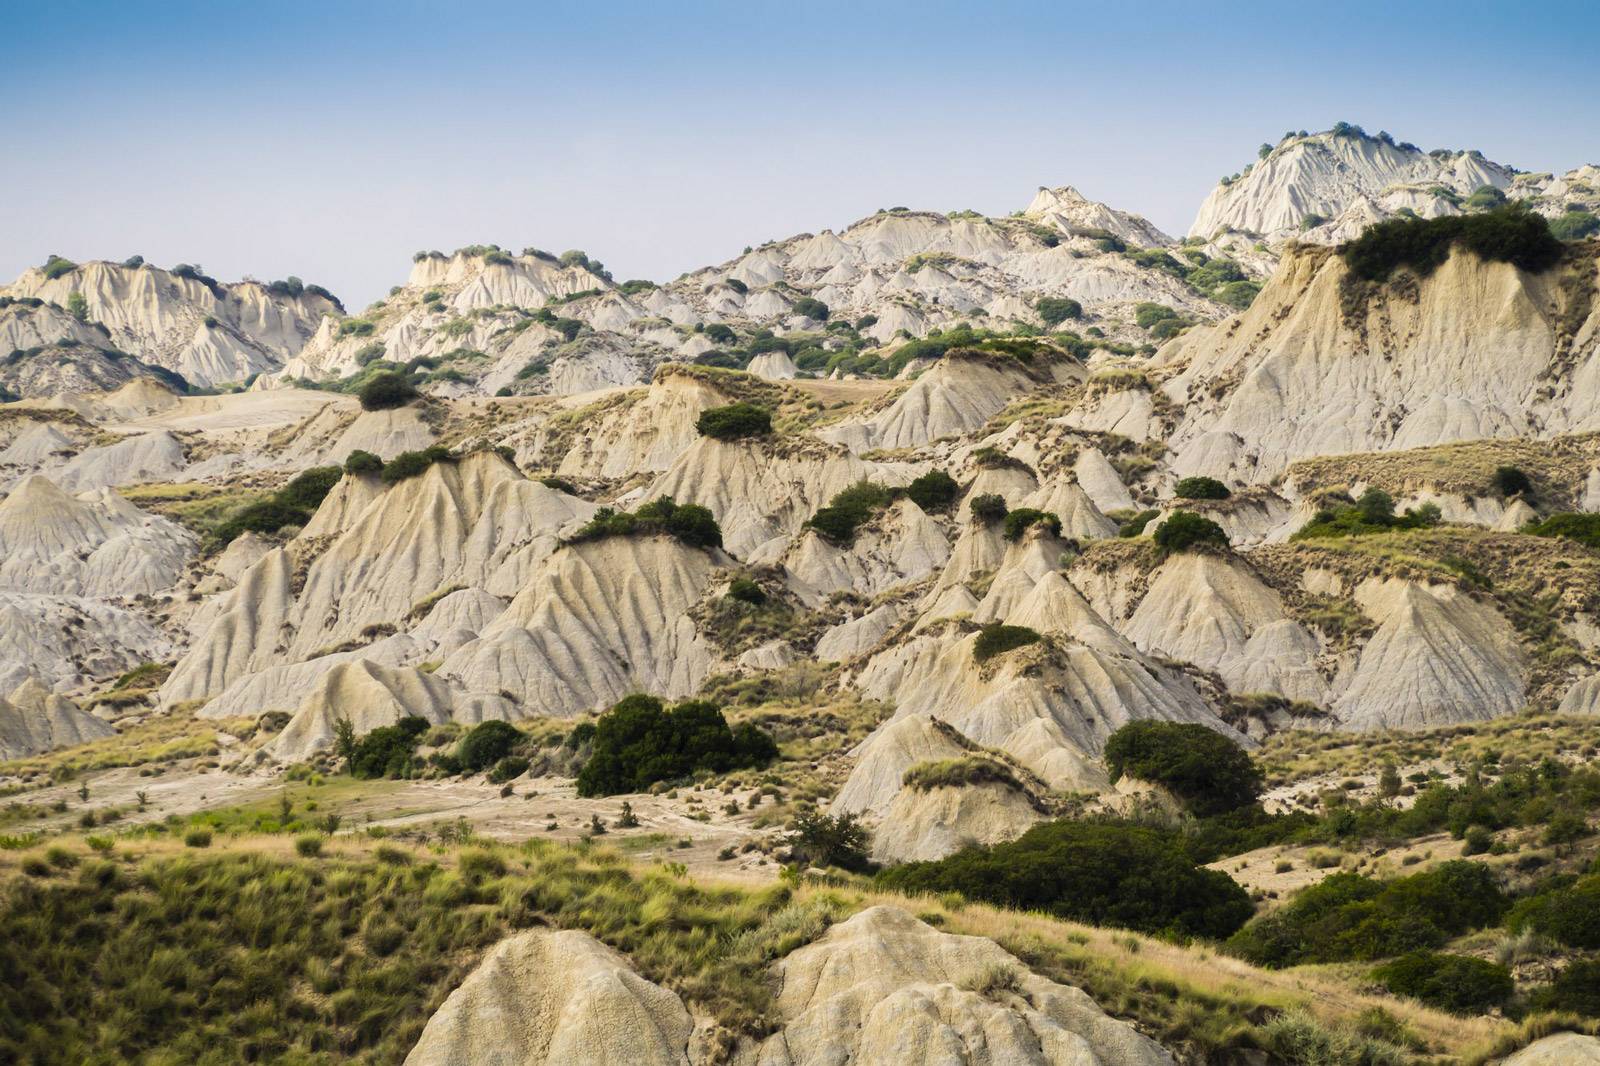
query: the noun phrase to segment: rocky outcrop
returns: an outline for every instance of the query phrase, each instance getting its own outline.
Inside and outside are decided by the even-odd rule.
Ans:
[[[1600,1038],[1589,1035],[1568,1032],[1555,1034],[1538,1040],[1504,1060],[1502,1066],[1600,1066]]]
[[[405,1061],[406,1066],[559,1066],[583,1062],[628,1064],[632,1066],[689,1066],[688,1043],[695,1025],[677,995],[640,977],[625,958],[582,931],[535,930],[519,934],[498,944],[431,1018]]]
[[[0,591],[0,691],[6,691],[33,677],[55,690],[67,689],[91,679],[113,677],[145,662],[164,660],[172,655],[172,642],[147,620],[133,612],[95,599]]]
[[[71,497],[42,476],[28,477],[0,502],[0,589],[78,596],[117,598],[155,592],[172,586],[196,548],[195,536],[168,520],[148,515],[106,489],[85,499]]]
[[[760,1066],[817,1066],[844,1061],[877,1064],[950,1061],[986,1066],[1170,1066],[1172,1059],[1163,1049],[1125,1023],[1109,1018],[1083,991],[1038,977],[993,941],[941,932],[896,907],[876,905],[831,928],[821,939],[790,954],[774,967],[781,987],[776,1002],[784,1027],[761,1048]]]
[[[0,760],[15,759],[112,735],[116,732],[111,725],[82,710],[72,701],[53,693],[38,681],[29,679],[0,699]]]

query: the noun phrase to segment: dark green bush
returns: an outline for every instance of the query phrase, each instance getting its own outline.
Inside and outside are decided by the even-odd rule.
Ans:
[[[1190,476],[1177,481],[1174,491],[1177,498],[1188,499],[1217,500],[1229,498],[1232,494],[1224,483],[1214,478],[1203,476]]]
[[[934,470],[924,474],[912,481],[907,487],[906,492],[910,499],[923,510],[931,513],[947,510],[954,502],[960,491],[958,483],[944,471]]]
[[[1591,875],[1568,883],[1561,883],[1518,901],[1511,911],[1507,924],[1514,931],[1533,930],[1569,947],[1589,950],[1600,949],[1600,875]]]
[[[414,768],[414,750],[430,724],[425,719],[414,716],[402,717],[394,726],[379,727],[365,734],[357,741],[348,761],[349,772],[356,778],[406,777]]]
[[[1154,541],[1164,554],[1179,553],[1200,547],[1228,548],[1229,542],[1226,534],[1217,523],[1191,512],[1175,511],[1155,530]]]
[[[1471,215],[1447,216],[1431,219],[1396,219],[1369,226],[1359,237],[1344,246],[1340,252],[1354,277],[1375,282],[1385,281],[1396,268],[1407,267],[1424,278],[1445,261],[1457,244],[1486,261],[1505,261],[1534,274],[1552,268],[1562,255],[1562,246],[1543,217],[1514,205]]]
[[[407,377],[395,371],[385,371],[373,375],[359,391],[359,401],[364,410],[372,411],[402,407],[420,395]]]
[[[457,747],[456,756],[465,772],[475,772],[484,770],[510,755],[513,749],[523,738],[523,734],[508,722],[497,720],[489,720],[477,724],[462,737]]]
[[[617,511],[611,508],[601,508],[590,521],[569,539],[571,544],[617,536],[645,536],[666,534],[692,547],[710,548],[719,547],[723,544],[720,529],[710,509],[697,505],[679,505],[669,498],[661,498],[642,505],[636,512]]]
[[[381,477],[386,482],[393,483],[423,474],[435,463],[453,461],[454,457],[448,448],[441,445],[435,445],[421,451],[402,452],[384,465],[381,470]]]
[[[842,546],[852,543],[857,530],[877,512],[893,503],[894,495],[890,490],[868,481],[863,481],[837,493],[828,505],[818,510],[806,524],[828,540]]]
[[[1526,473],[1517,467],[1509,466],[1500,466],[1494,471],[1493,484],[1496,492],[1503,497],[1509,497],[1521,494],[1531,498],[1533,494],[1532,482]]]
[[[980,628],[974,646],[974,660],[979,663],[1010,650],[1038,642],[1042,639],[1039,633],[1028,627],[991,623]]]
[[[970,898],[1019,909],[1043,911],[1064,919],[1128,928],[1155,935],[1225,937],[1247,922],[1253,910],[1247,893],[1225,874],[1199,867],[1187,857],[1174,836],[1160,830],[1121,823],[1058,821],[1036,826],[1017,840],[989,848],[971,847],[942,860],[907,864],[882,872],[878,881],[893,890],[924,893],[958,892]]]
[[[1006,514],[1003,525],[1003,535],[1007,541],[1018,541],[1032,525],[1041,524],[1047,527],[1052,535],[1059,536],[1062,528],[1060,518],[1053,513],[1031,508],[1019,508]]]
[[[1592,549],[1600,550],[1600,514],[1586,513],[1557,513],[1526,527],[1526,532],[1543,537],[1558,537],[1572,540]]]
[[[1165,305],[1149,302],[1144,302],[1137,305],[1135,309],[1135,322],[1141,328],[1148,330],[1160,321],[1169,320],[1175,320],[1181,317],[1177,311]]]
[[[704,329],[705,336],[715,343],[731,345],[736,343],[737,337],[733,329],[723,323],[707,323]]]
[[[819,300],[809,297],[804,297],[795,301],[792,307],[793,313],[818,321],[825,321],[829,318],[830,310],[826,304]]]
[[[690,777],[699,770],[722,773],[735,769],[764,766],[777,756],[777,747],[768,735],[748,723],[733,731],[718,706],[706,701],[690,700],[668,709],[655,697],[639,694],[626,697],[596,720],[592,753],[578,774],[577,789],[579,796],[599,796],[647,790],[652,783]]]
[[[508,756],[497,761],[488,775],[492,784],[503,784],[523,775],[529,770],[530,763],[528,759],[520,756]]]
[[[289,506],[312,512],[318,507],[342,477],[342,470],[339,466],[316,467],[302,472],[284,486],[276,495],[278,501]]]
[[[797,862],[822,867],[833,866],[848,870],[859,871],[868,868],[867,846],[868,834],[851,813],[834,816],[812,811],[801,811],[795,818],[786,842]]]
[[[1485,960],[1466,956],[1425,952],[1416,952],[1399,958],[1376,969],[1373,976],[1392,993],[1410,997],[1437,1008],[1459,1014],[1481,1014],[1506,1003],[1514,992],[1514,983],[1508,968]]]
[[[756,606],[766,603],[769,598],[767,594],[757,582],[747,577],[739,577],[731,581],[729,587],[727,595],[736,600]]]
[[[1119,525],[1118,536],[1124,538],[1131,538],[1141,536],[1148,524],[1160,514],[1159,510],[1149,509],[1137,513]]]
[[[1042,297],[1034,303],[1034,308],[1046,325],[1052,327],[1070,319],[1080,319],[1083,314],[1083,307],[1078,301],[1068,298]]]
[[[1163,786],[1179,798],[1197,816],[1211,816],[1254,805],[1263,786],[1260,772],[1248,755],[1233,740],[1201,724],[1145,720],[1125,724],[1110,735],[1103,754],[1112,783],[1126,775]]]
[[[46,280],[54,280],[76,269],[77,264],[58,255],[50,254],[42,268]]]
[[[1313,963],[1376,959],[1437,948],[1453,936],[1497,923],[1508,903],[1491,870],[1479,863],[1455,860],[1420,874],[1385,883],[1354,873],[1339,872],[1298,893],[1285,907],[1256,919],[1229,940],[1229,950],[1256,964],[1276,967]]]
[[[771,413],[764,408],[746,402],[739,402],[730,405],[708,409],[701,413],[697,421],[697,429],[700,434],[720,440],[732,440],[765,435],[771,432]]]
[[[365,476],[381,474],[385,464],[381,458],[370,452],[358,449],[351,452],[347,458],[344,467],[344,472],[356,476]]]
[[[969,503],[969,508],[974,519],[988,525],[1002,520],[1008,515],[1008,508],[1004,499],[1001,495],[992,493],[975,496]]]
[[[270,498],[246,506],[218,525],[213,534],[220,543],[227,544],[246,531],[270,535],[287,526],[304,526],[312,517],[308,511],[284,503],[275,498]]]
[[[1531,1006],[1538,1010],[1576,1013],[1591,1018],[1600,1017],[1600,959],[1579,959],[1572,962],[1558,974],[1551,984],[1533,992]]]

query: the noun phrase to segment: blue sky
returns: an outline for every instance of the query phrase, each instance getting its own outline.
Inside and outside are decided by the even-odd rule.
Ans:
[[[0,188],[0,280],[56,252],[77,259],[143,256],[161,265],[196,261],[221,279],[300,275],[361,306],[404,279],[412,251],[475,243],[584,249],[623,276],[664,280],[770,238],[844,225],[887,205],[1004,214],[1025,205],[1038,186],[1067,184],[1181,234],[1210,187],[1288,129],[1322,129],[1341,119],[1429,147],[1470,147],[1527,170],[1561,170],[1600,159],[1600,75],[1592,58],[1600,5],[1555,2],[1521,10],[1504,3],[888,3],[337,3],[8,3],[0,5],[0,98],[7,102]]]

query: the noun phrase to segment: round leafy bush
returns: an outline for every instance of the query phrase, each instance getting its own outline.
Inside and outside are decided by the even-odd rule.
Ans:
[[[765,435],[771,432],[771,413],[764,408],[745,402],[740,402],[729,405],[707,409],[697,419],[697,429],[700,434],[720,440],[733,440]]]
[[[1036,524],[1041,524],[1047,527],[1052,535],[1059,536],[1062,528],[1060,518],[1053,513],[1031,508],[1019,508],[1009,512],[1004,519],[1003,534],[1006,540],[1014,542],[1020,540],[1027,529]]]
[[[453,456],[448,448],[441,445],[435,445],[421,451],[402,452],[382,467],[381,476],[385,482],[393,483],[423,474],[435,463],[452,460]]]
[[[364,779],[388,777],[394,778],[407,776],[413,768],[413,754],[420,739],[430,726],[424,718],[408,716],[400,719],[395,725],[376,728],[357,739],[348,760],[348,768],[353,777]]]
[[[747,577],[739,577],[731,581],[729,587],[727,595],[736,600],[753,605],[759,606],[767,602],[768,595],[757,582]]]
[[[883,487],[865,480],[838,492],[828,505],[818,510],[806,524],[828,540],[841,545],[849,544],[860,526],[870,519],[875,512],[887,507],[893,500],[893,494]]]
[[[370,411],[399,408],[421,395],[405,376],[395,371],[382,371],[373,375],[361,389],[358,395],[362,409]]]
[[[786,842],[797,859],[814,866],[834,866],[848,870],[863,870],[869,866],[867,851],[868,834],[853,815],[848,813],[835,816],[813,811],[802,811],[795,818]]]
[[[1507,924],[1514,932],[1529,929],[1542,934],[1568,947],[1590,950],[1600,949],[1600,875],[1592,875],[1566,885],[1555,887],[1520,900],[1512,909]]]
[[[906,491],[910,499],[925,511],[934,512],[947,510],[954,502],[960,490],[956,481],[943,471],[935,470],[924,474],[911,482]]]
[[[974,647],[974,658],[976,662],[981,663],[1007,651],[1034,643],[1042,639],[1039,633],[1028,627],[991,623],[980,628]]]
[[[1154,535],[1155,542],[1164,554],[1180,553],[1197,547],[1209,546],[1224,548],[1229,546],[1227,535],[1217,523],[1191,512],[1177,511],[1158,527]]]
[[[710,323],[705,326],[704,333],[706,337],[715,343],[733,345],[737,339],[735,332],[725,324],[717,323]]]
[[[1128,723],[1112,733],[1105,744],[1104,759],[1113,783],[1125,775],[1160,785],[1172,792],[1197,816],[1221,814],[1255,804],[1262,787],[1261,774],[1249,756],[1233,740],[1201,724],[1150,720]]]
[[[1401,957],[1376,969],[1373,976],[1392,993],[1411,997],[1429,1005],[1458,1014],[1480,1014],[1506,1003],[1514,991],[1513,978],[1506,967],[1474,957],[1426,952],[1418,952]]]
[[[969,508],[974,519],[988,525],[1005,519],[1008,513],[1008,508],[1002,495],[990,493],[977,496],[971,499]]]
[[[1533,1006],[1540,1010],[1569,1012],[1591,1017],[1600,1017],[1600,959],[1580,959],[1572,962],[1558,975],[1550,985],[1537,991],[1533,996]]]
[[[525,774],[530,766],[529,759],[518,756],[508,756],[497,761],[489,774],[489,780],[496,784],[502,784]]]
[[[304,471],[289,482],[277,494],[278,502],[308,511],[314,511],[343,476],[339,466],[325,466]]]
[[[585,797],[644,791],[653,783],[690,777],[699,770],[722,773],[736,768],[766,766],[777,754],[776,746],[769,736],[749,723],[731,730],[721,710],[711,702],[690,700],[668,709],[655,697],[637,694],[625,698],[596,720],[591,754],[580,771],[577,783],[578,794]]]
[[[345,473],[357,476],[375,475],[380,474],[384,466],[383,460],[379,456],[367,451],[358,449],[351,452],[347,458],[344,467]]]
[[[1534,494],[1531,480],[1526,473],[1517,467],[1501,466],[1495,470],[1493,477],[1494,488],[1503,498],[1519,495],[1530,497]]]
[[[220,543],[227,544],[246,531],[270,535],[283,527],[303,525],[310,520],[310,514],[306,510],[286,504],[274,497],[248,505],[217,526],[213,534]]]
[[[1174,492],[1179,499],[1218,500],[1230,498],[1231,493],[1227,486],[1219,480],[1205,476],[1190,476],[1177,481]]]
[[[507,757],[524,735],[506,721],[490,720],[477,724],[462,737],[456,753],[462,767],[467,772],[482,771]]]
[[[1194,865],[1175,836],[1159,830],[1127,824],[1062,820],[1036,826],[1017,840],[988,848],[970,847],[942,860],[907,864],[884,871],[878,881],[895,890],[921,893],[958,892],[970,898],[1019,909],[1044,911],[1059,918],[1184,937],[1226,937],[1248,921],[1253,909],[1247,893],[1226,874]]]
[[[1034,308],[1046,326],[1054,327],[1067,320],[1081,318],[1083,313],[1082,305],[1078,301],[1068,298],[1042,297],[1035,302]]]
[[[809,297],[804,297],[794,302],[792,307],[793,313],[818,321],[825,321],[829,318],[830,312],[829,306],[817,299]]]

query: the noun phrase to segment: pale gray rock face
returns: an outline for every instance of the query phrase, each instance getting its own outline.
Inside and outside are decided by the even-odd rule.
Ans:
[[[52,280],[39,268],[30,269],[3,291],[7,295],[39,298],[65,308],[74,293],[84,298],[87,319],[107,330],[100,340],[152,364],[172,370],[197,387],[242,380],[253,374],[276,370],[306,343],[325,316],[337,315],[337,305],[309,291],[295,296],[273,294],[260,283],[243,282],[211,288],[196,278],[182,277],[148,264],[134,268],[98,261],[83,264]]]
[[[1173,1060],[1159,1045],[1106,1015],[1083,991],[1036,976],[991,940],[942,933],[895,907],[877,905],[833,927],[821,939],[792,953],[774,967],[781,985],[777,1005],[785,1025],[760,1048],[759,1066],[814,1066],[850,1062],[880,1066],[910,1062],[973,1066],[1168,1066]],[[986,995],[978,991],[987,975],[1007,971],[1015,978],[1011,989]]]
[[[407,1066],[564,1066],[582,1062],[627,1064],[631,1066],[689,1066],[688,1041],[695,1026],[678,996],[638,976],[626,959],[584,932],[538,930],[522,933],[499,943],[432,1017],[405,1062]]]
[[[145,662],[166,660],[173,652],[171,640],[138,614],[92,598],[0,591],[0,691],[8,690],[33,677],[56,691],[72,688],[92,678],[113,677]]]
[[[197,547],[196,537],[165,518],[150,516],[106,489],[79,499],[68,495],[43,476],[34,475],[17,486],[0,503],[0,589],[113,599],[160,591],[173,585]]]
[[[63,747],[69,747],[114,734],[115,730],[109,724],[82,710],[72,701],[53,693],[38,681],[30,679],[17,686],[8,696],[0,697],[0,760],[19,758]]]
[[[1538,1040],[1504,1060],[1503,1066],[1600,1066],[1600,1038],[1576,1033],[1559,1033]]]

